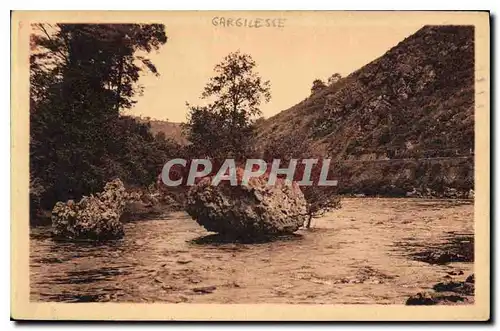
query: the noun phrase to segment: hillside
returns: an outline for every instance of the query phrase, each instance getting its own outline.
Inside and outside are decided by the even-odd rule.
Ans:
[[[271,153],[276,146],[287,142],[293,151],[298,141],[307,143],[310,154],[332,157],[339,162],[340,168],[351,169],[348,174],[342,172],[346,191],[364,191],[363,185],[353,178],[361,176],[369,181],[381,177],[379,185],[398,186],[394,178],[404,176],[404,190],[423,186],[441,190],[448,186],[466,190],[473,187],[474,113],[474,28],[470,26],[425,26],[378,58],[350,75],[312,95],[296,105],[266,120],[259,128],[260,149]],[[423,177],[432,182],[439,181],[439,183],[422,182]],[[363,162],[369,160],[380,162]]]
[[[178,143],[182,145],[187,145],[187,140],[184,136],[182,132],[181,123],[172,122],[160,120],[149,120],[151,127],[151,132],[155,135],[161,132],[164,133],[166,138],[169,138]]]

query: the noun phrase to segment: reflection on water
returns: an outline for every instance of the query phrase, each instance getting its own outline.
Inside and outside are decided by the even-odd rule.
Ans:
[[[423,209],[410,200],[359,199],[348,201],[339,213],[315,221],[314,229],[298,231],[293,235],[262,239],[257,242],[235,241],[206,231],[184,213],[174,213],[162,220],[147,220],[125,223],[125,237],[120,240],[103,244],[87,242],[57,242],[52,240],[49,227],[35,227],[30,230],[30,279],[31,301],[93,302],[248,303],[404,304],[409,296],[427,289],[452,271],[458,275],[472,274],[472,239],[473,206],[459,206],[452,208]],[[415,257],[409,253],[421,253],[431,250],[429,256],[440,261],[445,258],[450,261],[444,264],[415,261]],[[434,253],[434,249],[444,247],[446,251]]]
[[[198,275],[201,268],[206,270],[209,264],[215,265],[220,262],[234,257],[234,252],[244,252],[250,250],[250,255],[259,255],[289,241],[301,240],[302,236],[298,235],[265,238],[252,245],[243,241],[239,243],[207,232],[180,212],[176,218],[125,223],[126,235],[123,239],[106,243],[55,241],[50,237],[50,227],[45,226],[32,228],[30,236],[30,260],[31,300],[38,301],[88,302],[105,301],[155,301],[164,299],[159,292],[158,283],[164,283],[163,279],[197,284],[206,281],[217,281],[217,276],[213,275],[210,280]],[[161,284],[163,289],[169,286]]]
[[[303,236],[299,234],[290,234],[282,235],[252,238],[246,237],[236,237],[227,236],[219,234],[211,234],[199,237],[191,241],[191,243],[202,245],[217,245],[234,243],[245,244],[263,244],[272,242],[277,241],[287,241],[298,240],[302,238]]]
[[[50,227],[36,227],[31,230],[31,253],[30,257],[31,265],[30,271],[31,275],[31,300],[82,302],[106,301],[121,295],[122,290],[119,285],[121,277],[129,275],[131,269],[138,265],[126,257],[127,247],[134,243],[122,241],[104,244],[99,244],[88,242],[69,242],[53,241],[50,235]]]

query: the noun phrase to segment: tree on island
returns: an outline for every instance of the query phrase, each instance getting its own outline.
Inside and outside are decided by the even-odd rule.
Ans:
[[[226,158],[231,157],[237,159],[241,159],[251,154],[254,136],[254,119],[261,114],[260,106],[264,102],[270,102],[270,81],[264,81],[255,70],[256,64],[250,55],[241,53],[237,51],[226,56],[221,63],[217,64],[214,69],[215,75],[210,78],[202,94],[202,99],[207,101],[209,105],[201,106],[193,106],[188,104],[189,110],[187,122],[184,128],[191,145],[191,152],[197,157]]]
[[[271,142],[267,144],[267,148],[264,152],[264,159],[269,162],[275,158],[279,158],[285,165],[292,159],[297,159],[318,158],[312,149],[309,141],[306,136],[298,134],[292,134],[285,136],[278,136]],[[314,185],[304,186],[300,186],[302,192],[307,203],[307,207],[306,211],[307,221],[305,227],[310,229],[313,218],[318,218],[333,210],[342,208],[337,186],[318,186],[314,181]],[[316,180],[320,177],[321,164],[321,158],[316,165],[311,170],[311,178]]]

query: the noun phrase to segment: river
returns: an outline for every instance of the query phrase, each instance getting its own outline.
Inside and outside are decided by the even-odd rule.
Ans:
[[[354,303],[403,304],[409,295],[428,289],[452,271],[460,271],[466,275],[473,272],[473,262],[459,262],[440,265],[425,263],[411,258],[408,252],[416,252],[430,242],[438,245],[450,236],[473,236],[473,205],[413,199],[362,199],[343,199],[343,208],[313,222],[314,228],[272,241],[256,243],[236,243],[226,242],[206,231],[184,213],[172,213],[157,220],[145,220],[126,223],[124,239],[104,244],[81,242],[55,242],[50,235],[50,226],[32,227],[30,235],[30,276],[32,301],[83,302],[158,302],[235,303],[318,303],[341,304]]]

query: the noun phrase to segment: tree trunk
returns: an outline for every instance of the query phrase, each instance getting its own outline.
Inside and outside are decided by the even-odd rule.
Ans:
[[[122,79],[124,67],[124,62],[123,55],[120,60],[119,67],[119,71],[117,81],[116,99],[115,103],[116,101],[115,108],[116,106],[116,111],[119,112],[120,108],[121,97],[122,87]]]
[[[312,214],[307,215],[309,216],[308,219],[306,226],[307,229],[309,229],[311,225],[312,219]]]

